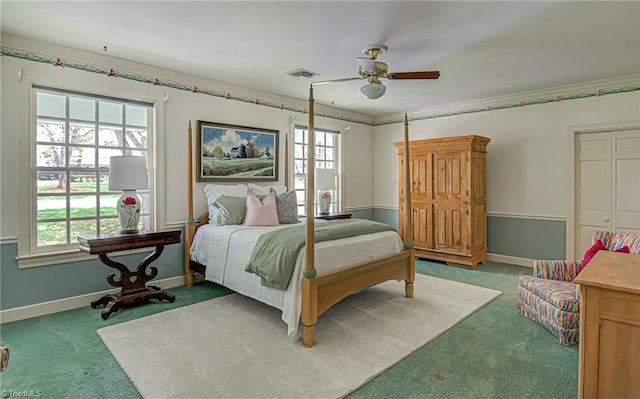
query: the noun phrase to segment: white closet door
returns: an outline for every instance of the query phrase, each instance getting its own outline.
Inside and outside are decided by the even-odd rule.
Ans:
[[[615,232],[628,232],[640,235],[640,130],[629,130],[612,133],[612,169],[614,187],[612,201],[612,225]]]
[[[584,253],[591,243],[591,239],[595,231],[600,229],[611,230],[612,173],[611,162],[611,132],[600,132],[578,134],[576,138],[577,142],[578,165],[576,165],[576,219],[575,250],[576,258],[581,258]]]

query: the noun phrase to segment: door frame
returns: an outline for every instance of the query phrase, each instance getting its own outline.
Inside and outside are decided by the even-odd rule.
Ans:
[[[609,132],[640,129],[640,120],[626,121],[614,122],[603,124],[596,124],[576,126],[569,127],[567,136],[569,155],[567,158],[569,160],[568,171],[568,179],[570,190],[568,201],[568,212],[566,220],[566,247],[565,251],[567,259],[577,259],[583,255],[575,253],[575,242],[576,236],[575,232],[577,219],[576,214],[577,209],[576,202],[576,179],[577,163],[579,159],[576,149],[577,136],[581,134],[603,132]]]

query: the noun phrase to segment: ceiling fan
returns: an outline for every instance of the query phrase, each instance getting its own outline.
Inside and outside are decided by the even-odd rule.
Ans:
[[[367,57],[356,57],[359,64],[358,72],[359,76],[355,77],[330,80],[321,81],[312,83],[313,85],[342,82],[346,81],[367,79],[369,83],[360,88],[361,93],[368,99],[376,99],[385,94],[386,88],[380,80],[382,78],[391,80],[412,79],[437,79],[440,75],[439,71],[396,72],[394,73],[388,71],[388,64],[376,60],[378,56],[385,53],[388,49],[386,45],[373,44],[365,47],[362,51]]]

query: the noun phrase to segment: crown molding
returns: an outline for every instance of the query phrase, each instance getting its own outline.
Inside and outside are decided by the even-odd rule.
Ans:
[[[625,76],[577,84],[567,85],[488,98],[444,105],[415,111],[407,113],[409,121],[423,120],[477,113],[494,111],[503,109],[518,108],[534,105],[559,102],[631,92],[640,91],[640,74]],[[392,114],[375,118],[373,124],[375,126],[404,123],[404,114]]]
[[[308,104],[305,100],[277,95],[175,71],[138,63],[118,58],[57,45],[3,33],[0,48],[0,55],[34,62],[47,63],[55,67],[65,67],[108,76],[112,78],[121,78],[167,88],[191,92],[195,95],[207,95],[223,99],[272,108],[308,115]],[[632,92],[640,91],[640,74],[525,92],[440,106],[407,112],[410,121],[424,120],[521,107]],[[404,123],[404,114],[392,114],[384,116],[373,117],[321,104],[315,104],[314,116],[371,126],[379,126]]]

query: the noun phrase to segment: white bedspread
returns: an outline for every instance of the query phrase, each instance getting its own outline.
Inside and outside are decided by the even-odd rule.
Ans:
[[[250,227],[242,225],[231,225],[223,226],[205,225],[198,228],[190,250],[191,259],[207,266],[205,279],[223,285],[241,294],[252,298],[281,310],[283,321],[288,325],[288,337],[296,337],[301,311],[301,272],[305,267],[304,247],[298,255],[296,266],[288,289],[284,291],[262,286],[260,276],[243,271],[249,259],[253,248],[260,234],[270,230],[291,227],[291,224],[271,227]],[[403,244],[398,234],[392,231],[371,234],[316,243],[315,248],[316,255],[315,266],[318,276],[403,251]],[[325,223],[328,221],[317,221],[317,223]]]

